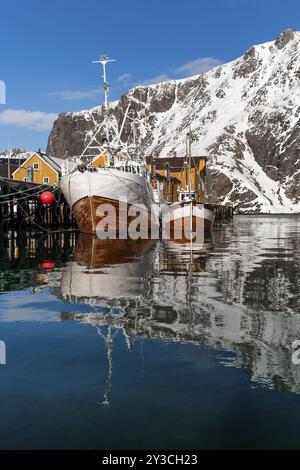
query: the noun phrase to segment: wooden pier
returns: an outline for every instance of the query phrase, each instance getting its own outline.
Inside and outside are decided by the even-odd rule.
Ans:
[[[43,231],[52,230],[60,228],[76,228],[76,224],[69,207],[63,195],[60,190],[49,186],[6,179],[2,178],[0,181],[0,236],[5,237],[9,231],[14,231],[21,234],[27,231]],[[44,191],[52,191],[54,198],[54,202],[50,205],[45,205],[40,201],[39,196]]]
[[[234,211],[233,206],[231,205],[210,204],[209,204],[205,204],[205,205],[213,210],[215,215],[215,222],[219,223],[226,222],[232,219],[233,219]]]

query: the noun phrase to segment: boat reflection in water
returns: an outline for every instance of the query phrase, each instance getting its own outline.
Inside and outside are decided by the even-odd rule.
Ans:
[[[103,404],[108,404],[112,377],[112,356],[114,332],[122,332],[129,352],[132,347],[132,338],[137,336],[150,338],[158,336],[163,338],[164,326],[160,329],[160,323],[174,325],[180,322],[179,309],[186,322],[190,323],[192,318],[189,305],[189,287],[192,281],[191,277],[205,270],[205,258],[199,258],[195,253],[204,246],[181,244],[178,257],[178,243],[170,241],[165,242],[166,247],[152,240],[100,240],[93,236],[81,233],[77,241],[74,253],[74,261],[68,262],[63,269],[59,287],[56,281],[52,282],[52,290],[69,303],[83,303],[92,306],[93,312],[86,314],[65,312],[61,314],[62,320],[75,320],[89,324],[97,328],[97,332],[103,339],[107,348],[108,376],[104,396]],[[172,289],[173,305],[170,305],[170,293],[160,302],[161,292],[163,288]],[[171,337],[167,333],[166,340]],[[184,288],[180,287],[183,282]]]
[[[151,240],[100,240],[96,237],[86,234],[80,234],[74,251],[74,261],[68,263],[62,272],[61,293],[64,299],[75,303],[79,302],[101,307],[119,306],[123,308],[140,302],[140,296],[142,292],[141,280],[149,273],[152,259],[152,249],[155,243]]]
[[[112,374],[112,352],[113,330],[121,331],[130,350],[133,337],[150,338],[159,338],[166,341],[191,342],[196,345],[209,346],[230,354],[225,354],[221,361],[225,366],[242,367],[250,379],[278,390],[300,393],[300,370],[293,362],[293,342],[300,338],[300,315],[297,272],[294,268],[300,258],[286,223],[275,226],[280,232],[275,239],[272,224],[251,224],[251,219],[245,228],[237,226],[238,237],[231,233],[229,229],[217,231],[199,247],[172,242],[130,241],[117,242],[111,241],[106,242],[81,234],[76,246],[74,260],[68,263],[63,270],[59,294],[68,302],[83,302],[93,306],[93,312],[86,314],[68,312],[61,315],[63,320],[75,320],[93,325],[106,342],[109,366],[109,378],[104,402],[109,403],[108,395]]]

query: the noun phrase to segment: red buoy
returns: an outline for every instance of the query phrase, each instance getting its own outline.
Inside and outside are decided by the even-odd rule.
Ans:
[[[41,267],[44,269],[49,270],[51,270],[55,268],[55,262],[51,261],[45,261],[41,263]]]
[[[49,191],[45,191],[41,193],[39,197],[40,201],[45,205],[51,205],[53,203],[55,198],[54,197],[53,193]]]

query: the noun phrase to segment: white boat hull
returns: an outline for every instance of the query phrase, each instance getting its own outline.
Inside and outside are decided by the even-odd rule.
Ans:
[[[115,169],[99,168],[92,171],[87,171],[81,172],[76,170],[63,177],[60,186],[63,193],[74,214],[80,230],[83,232],[96,234],[99,224],[103,218],[102,212],[99,206],[103,205],[103,212],[108,204],[113,206],[116,213],[116,220],[110,219],[111,228],[118,230],[121,225],[127,225],[135,216],[128,217],[128,210],[133,207],[141,210],[142,217],[149,225],[149,230],[152,224],[159,225],[159,204],[155,201],[153,191],[149,182],[141,175],[136,174]],[[124,213],[120,211],[120,203],[122,204],[122,208],[127,207],[126,221],[124,220]],[[131,214],[135,212],[130,210]]]
[[[189,201],[190,202],[180,202],[170,205],[163,216],[163,228],[166,234],[170,234],[171,238],[181,239],[183,240],[190,239],[191,235],[191,231],[194,235],[192,237],[200,237],[206,232],[210,230],[214,222],[215,214],[212,206],[198,203]]]

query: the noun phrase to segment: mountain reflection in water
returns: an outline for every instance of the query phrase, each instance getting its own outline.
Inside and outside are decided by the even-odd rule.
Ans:
[[[94,310],[88,314],[66,312],[61,315],[62,320],[71,319],[101,327],[121,328],[127,338],[135,337],[158,338],[168,341],[190,342],[236,353],[225,365],[242,367],[249,378],[280,390],[300,393],[300,368],[292,364],[293,340],[300,339],[299,280],[299,219],[286,217],[278,218],[264,218],[236,217],[235,226],[218,229],[199,247],[167,241],[156,242],[148,241],[103,241],[81,234],[75,246],[74,259],[63,267],[61,278],[49,282],[54,293],[70,303],[83,303],[93,306]]]
[[[140,449],[299,448],[298,430],[300,423],[300,366],[294,342],[300,338],[299,280],[300,266],[300,216],[241,216],[234,218],[233,223],[219,226],[198,246],[167,241],[105,241],[71,232],[24,235],[0,240],[0,338],[7,346],[7,364],[0,367],[0,447],[16,449],[48,448],[63,449]]]

